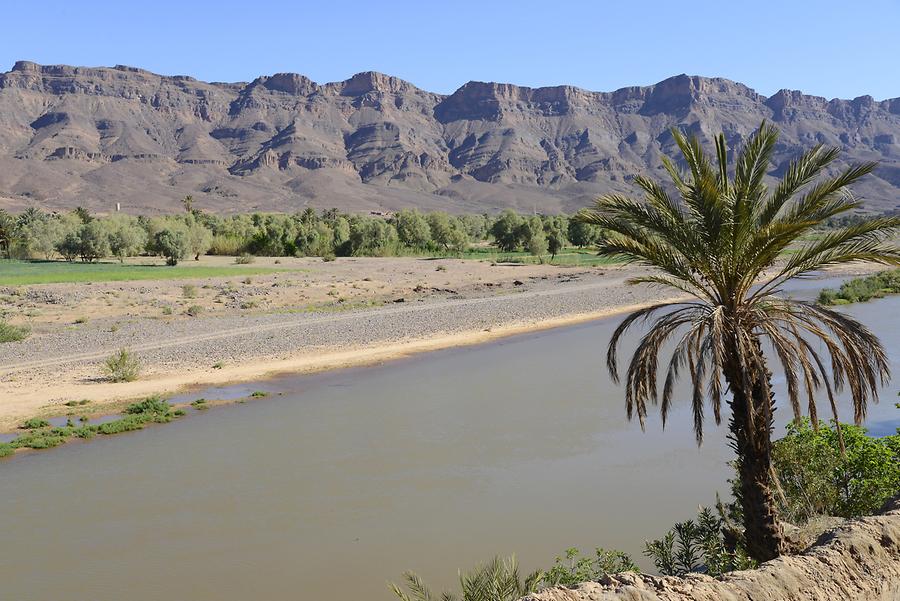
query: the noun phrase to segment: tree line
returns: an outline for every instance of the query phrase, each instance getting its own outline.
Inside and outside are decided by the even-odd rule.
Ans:
[[[107,257],[124,258],[145,254],[164,257],[171,266],[188,257],[198,259],[203,254],[273,256],[391,256],[422,253],[461,254],[475,244],[489,242],[504,252],[526,251],[536,256],[555,255],[566,246],[590,247],[600,240],[600,228],[560,215],[522,215],[508,209],[495,216],[484,214],[451,215],[445,212],[422,212],[416,209],[404,209],[388,217],[345,213],[332,209],[317,211],[311,208],[294,214],[262,213],[215,215],[194,209],[188,196],[184,213],[157,217],[133,216],[119,213],[98,217],[81,207],[66,213],[48,213],[32,207],[17,215],[0,210],[0,253],[9,258],[50,260],[58,257],[70,261],[93,262]]]

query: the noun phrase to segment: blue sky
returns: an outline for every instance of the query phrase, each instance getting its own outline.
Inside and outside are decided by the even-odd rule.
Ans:
[[[866,93],[880,99],[900,96],[900,0],[842,1],[677,2],[529,0],[505,1],[336,1],[252,2],[150,1],[41,1],[4,3],[0,56],[0,70],[8,70],[18,58],[46,64],[105,65],[126,64],[165,74],[183,74],[214,81],[247,81],[259,75],[285,71],[300,72],[319,82],[342,80],[359,71],[375,70],[398,76],[431,91],[449,93],[468,80],[499,81],[532,86],[570,84],[604,92],[628,85],[647,85],[679,73],[725,77],[742,82],[767,95],[785,87],[828,97],[852,98]]]

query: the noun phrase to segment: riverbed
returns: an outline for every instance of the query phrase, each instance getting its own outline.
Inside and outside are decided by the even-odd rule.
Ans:
[[[660,537],[675,521],[693,517],[699,503],[714,504],[716,492],[727,495],[730,454],[723,429],[708,423],[705,445],[696,448],[687,403],[677,402],[664,432],[655,413],[644,431],[626,420],[621,388],[612,384],[605,371],[605,346],[619,317],[522,336],[484,345],[436,352],[375,366],[307,376],[285,376],[251,386],[271,393],[267,399],[200,412],[168,425],[0,462],[0,526],[6,548],[0,557],[2,598],[21,600],[128,600],[392,599],[385,583],[412,568],[437,589],[453,585],[457,572],[496,554],[516,553],[525,569],[547,566],[568,547],[623,549],[649,567],[640,554],[644,539]],[[900,297],[845,308],[877,331],[891,356],[895,373],[900,369]],[[899,424],[895,385],[882,392],[882,404],[870,407],[868,424],[879,433],[888,434]]]

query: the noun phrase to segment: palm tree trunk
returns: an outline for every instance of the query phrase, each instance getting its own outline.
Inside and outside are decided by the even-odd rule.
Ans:
[[[755,376],[750,387],[740,385],[748,370],[742,370],[734,353],[731,358],[725,365],[725,375],[732,393],[730,427],[730,441],[737,454],[737,468],[740,480],[739,499],[743,514],[744,530],[744,542],[748,555],[759,562],[767,561],[780,555],[784,550],[783,534],[772,489],[771,475],[772,471],[771,444],[772,421],[770,388],[767,384],[768,371],[764,377]]]

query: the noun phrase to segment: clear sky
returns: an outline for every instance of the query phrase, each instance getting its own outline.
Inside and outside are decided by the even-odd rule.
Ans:
[[[900,97],[900,0],[779,0],[695,2],[663,1],[471,0],[352,0],[203,2],[199,0],[101,1],[17,0],[3,3],[0,42],[0,70],[8,70],[18,59],[89,66],[126,64],[165,74],[182,74],[213,81],[248,81],[259,75],[287,71],[303,73],[319,83],[346,79],[357,71],[374,70],[402,77],[427,90],[448,94],[468,80],[497,81],[533,86],[569,84],[605,92],[629,85],[647,85],[679,73],[725,77],[742,82],[767,96],[781,88],[799,89],[809,94],[847,98],[868,94],[878,99]]]

